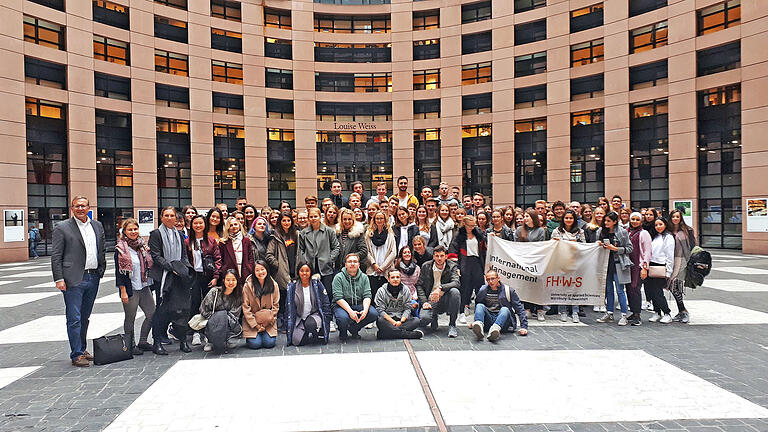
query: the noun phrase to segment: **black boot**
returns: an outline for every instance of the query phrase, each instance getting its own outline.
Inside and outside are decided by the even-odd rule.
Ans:
[[[156,341],[153,343],[153,347],[152,352],[157,355],[168,355],[168,353],[160,342]]]
[[[133,334],[130,338],[130,343],[132,355],[136,356],[137,355],[143,355],[143,351],[135,345],[135,342]]]
[[[186,340],[186,338],[182,338],[184,339],[180,340],[180,350],[183,352],[187,353],[191,352],[191,348],[189,346]]]

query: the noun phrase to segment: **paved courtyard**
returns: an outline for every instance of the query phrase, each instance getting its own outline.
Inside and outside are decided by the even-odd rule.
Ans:
[[[504,335],[499,342],[476,341],[468,327],[459,328],[459,339],[447,339],[445,328],[418,341],[376,341],[374,330],[365,330],[362,340],[340,344],[335,333],[327,347],[286,347],[283,334],[273,350],[250,351],[243,347],[228,355],[205,354],[200,347],[183,356],[174,345],[166,358],[148,353],[131,361],[79,369],[69,365],[62,295],[52,285],[48,259],[0,266],[0,431],[323,431],[327,430],[460,431],[768,431],[768,257],[713,251],[715,268],[703,287],[688,293],[685,300],[692,317],[690,325],[647,323],[648,312],[639,328],[594,323],[597,316],[590,310],[580,324],[560,323],[557,316],[548,316],[545,323],[532,322],[529,336]],[[122,332],[123,313],[115,287],[111,258],[91,320],[89,337]]]

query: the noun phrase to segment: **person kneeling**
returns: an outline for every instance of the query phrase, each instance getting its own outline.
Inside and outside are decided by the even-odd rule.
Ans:
[[[223,287],[215,287],[208,291],[200,306],[200,314],[208,321],[203,331],[208,341],[204,347],[204,351],[208,352],[212,350],[219,353],[236,348],[242,333],[242,327],[240,323],[240,318],[242,310],[242,288],[239,284],[237,270],[229,269],[225,274],[223,280]]]
[[[528,325],[525,311],[515,290],[508,286],[501,284],[497,271],[489,270],[486,274],[486,284],[481,287],[476,298],[475,319],[471,326],[473,331],[479,340],[484,337],[484,332],[488,332],[486,337],[490,341],[497,341],[502,332],[506,332],[510,327],[514,333],[516,321],[512,311],[519,317],[521,327],[518,332],[522,337],[528,334]]]
[[[358,339],[360,329],[377,320],[378,314],[375,308],[371,306],[371,290],[368,276],[361,271],[359,257],[356,253],[350,253],[344,258],[345,268],[334,277],[332,285],[333,298],[336,304],[334,313],[339,333],[339,339],[344,342],[348,337],[348,331],[353,339]]]
[[[246,346],[251,349],[272,348],[276,345],[277,330],[276,319],[279,306],[279,287],[269,275],[266,262],[260,260],[255,262],[253,273],[247,277],[243,289],[243,333],[246,339]]]
[[[401,275],[399,270],[392,268],[387,271],[387,281],[377,292],[375,300],[375,306],[379,316],[377,323],[378,330],[377,339],[418,339],[424,336],[422,331],[418,329],[420,322],[419,318],[411,316],[412,309],[411,300],[412,295],[410,289],[405,285],[401,283]]]
[[[313,270],[307,262],[300,262],[297,267],[298,279],[294,282],[289,283],[287,287],[286,307],[287,331],[287,344],[298,346],[320,342],[327,344],[329,336],[330,321],[332,318],[329,299],[325,288],[320,279],[311,278]]]

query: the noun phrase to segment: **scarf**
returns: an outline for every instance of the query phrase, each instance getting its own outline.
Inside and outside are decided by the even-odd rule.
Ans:
[[[414,260],[413,259],[407,264],[403,261],[400,262],[399,267],[400,271],[407,275],[408,276],[412,276],[416,270],[417,266]]]
[[[147,283],[147,270],[152,267],[153,263],[151,256],[142,237],[138,237],[135,241],[128,238],[120,239],[117,243],[116,248],[118,251],[118,269],[120,273],[132,277],[133,266],[129,248],[135,250],[139,256],[141,279],[143,283]]]
[[[375,229],[374,229],[372,233],[371,240],[374,245],[378,247],[384,245],[388,237],[388,230],[386,229],[381,230],[380,232]]]
[[[180,243],[180,238],[175,228],[169,228],[162,224],[159,228],[160,233],[163,240],[163,256],[168,263],[181,260],[182,246]],[[165,282],[169,272],[164,270],[161,282],[162,292],[165,292]]]
[[[438,244],[445,248],[449,248],[453,237],[453,231],[455,224],[453,220],[449,218],[444,221],[439,217],[436,220],[436,229],[438,241]]]
[[[392,297],[396,300],[397,300],[401,291],[402,287],[401,285],[393,286],[391,284],[387,284],[387,290]]]
[[[232,243],[233,249],[234,250],[238,250],[242,248],[242,246],[243,236],[241,231],[239,231],[234,234],[230,233],[229,237]]]

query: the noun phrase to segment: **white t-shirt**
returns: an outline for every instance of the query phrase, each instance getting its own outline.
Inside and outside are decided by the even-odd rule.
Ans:
[[[478,241],[476,237],[471,239],[468,238],[466,241],[466,248],[467,256],[479,256],[479,250]]]
[[[303,306],[301,313],[301,318],[306,319],[310,315],[312,308],[311,296],[310,291],[310,286],[302,286],[303,293],[304,297],[304,301]]]

